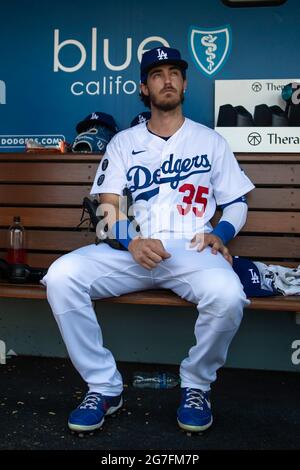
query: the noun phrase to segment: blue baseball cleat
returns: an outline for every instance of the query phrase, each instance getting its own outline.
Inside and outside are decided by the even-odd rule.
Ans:
[[[180,405],[177,411],[177,420],[180,427],[186,431],[195,432],[200,432],[205,430],[211,426],[213,419],[211,411],[210,396],[210,392],[205,392],[199,389],[193,388],[182,388],[182,397]]]
[[[123,404],[122,394],[114,397],[105,396],[100,393],[94,392],[88,392],[82,402],[69,416],[68,426],[71,430],[80,432],[91,431],[98,429],[103,425],[105,416],[110,415],[117,411]]]

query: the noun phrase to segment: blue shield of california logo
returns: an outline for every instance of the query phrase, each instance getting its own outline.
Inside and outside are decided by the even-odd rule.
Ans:
[[[203,28],[192,26],[189,31],[189,49],[192,56],[193,60],[202,73],[210,77],[220,70],[225,63],[229,55],[231,47],[231,39],[232,35],[230,26],[226,25],[217,29]]]

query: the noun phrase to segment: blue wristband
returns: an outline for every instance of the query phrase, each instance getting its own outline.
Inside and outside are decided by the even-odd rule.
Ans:
[[[213,230],[211,233],[217,235],[222,241],[225,245],[231,240],[234,238],[235,234],[235,230],[234,226],[230,223],[226,221],[222,221],[217,224],[217,225]]]
[[[132,239],[129,234],[130,221],[127,219],[125,220],[119,220],[114,223],[111,230],[116,240],[118,240],[121,244],[123,246],[128,250],[128,246]]]

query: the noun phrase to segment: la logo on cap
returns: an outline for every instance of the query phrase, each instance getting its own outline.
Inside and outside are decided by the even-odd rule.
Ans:
[[[99,119],[99,117],[97,113],[93,112],[90,118],[92,120],[93,120],[96,119],[94,120]]]
[[[138,118],[138,122],[141,123],[145,122],[148,120],[141,114],[139,114]]]
[[[168,59],[168,57],[167,53],[162,50],[159,48],[157,49],[158,55],[158,60],[163,60]]]
[[[258,275],[256,273],[253,268],[249,268],[248,271],[250,272],[251,276],[251,280],[252,284],[260,284],[260,279]]]

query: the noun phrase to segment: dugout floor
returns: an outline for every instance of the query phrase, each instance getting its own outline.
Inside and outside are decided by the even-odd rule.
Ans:
[[[296,373],[227,369],[220,369],[212,394],[214,421],[212,428],[201,435],[187,435],[176,426],[176,410],[179,400],[180,388],[166,390],[136,389],[131,386],[133,371],[154,369],[152,365],[118,363],[126,384],[124,409],[116,416],[107,418],[103,429],[90,436],[82,438],[72,435],[68,430],[66,424],[69,411],[74,408],[85,391],[82,381],[68,360],[30,357],[15,357],[8,360],[7,365],[0,365],[0,449],[19,450],[60,450],[64,449],[73,450],[79,449],[86,450],[179,450],[183,451],[209,449],[300,449],[300,374]],[[156,366],[161,370],[178,371],[176,366]]]

